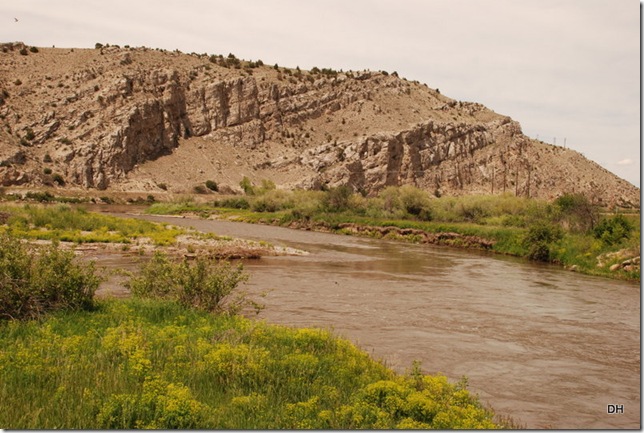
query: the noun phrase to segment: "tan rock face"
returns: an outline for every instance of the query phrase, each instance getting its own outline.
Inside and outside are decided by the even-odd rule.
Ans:
[[[525,138],[518,123],[479,104],[455,101],[424,85],[381,72],[302,71],[241,62],[239,68],[221,66],[209,56],[152,50],[146,48],[52,49],[25,50],[23,43],[0,44],[0,179],[4,185],[43,185],[45,168],[63,176],[67,186],[118,190],[155,189],[159,183],[175,192],[191,191],[194,185],[211,179],[234,190],[245,175],[256,181],[269,178],[281,187],[321,188],[346,184],[372,195],[388,185],[412,184],[437,194],[495,194],[505,192],[532,197],[553,198],[566,192],[582,192],[603,203],[639,207],[639,190],[571,150]]]

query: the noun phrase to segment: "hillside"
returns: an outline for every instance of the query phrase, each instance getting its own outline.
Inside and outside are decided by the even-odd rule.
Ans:
[[[21,43],[0,44],[0,183],[4,186],[42,187],[184,193],[211,179],[225,192],[240,191],[239,183],[245,175],[256,183],[268,178],[282,188],[323,188],[347,184],[370,195],[389,185],[413,184],[437,195],[486,194],[508,192],[523,196],[553,198],[565,192],[580,192],[605,205],[640,207],[640,190],[572,150],[539,142],[522,135],[520,124],[479,104],[453,100],[427,85],[402,79],[394,73],[366,71],[340,72],[326,69],[306,71],[239,60],[234,57],[189,54],[144,48],[99,47],[95,49],[30,48]]]

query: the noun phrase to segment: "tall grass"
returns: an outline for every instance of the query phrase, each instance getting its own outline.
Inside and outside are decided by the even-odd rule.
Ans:
[[[0,425],[12,429],[45,429],[178,428],[219,429],[332,428],[493,428],[492,415],[460,384],[449,383],[443,376],[424,376],[416,369],[408,375],[398,375],[349,343],[325,331],[314,329],[295,329],[252,321],[236,316],[213,315],[183,307],[169,301],[131,299],[102,301],[94,312],[58,313],[41,322],[11,322],[0,325]]]

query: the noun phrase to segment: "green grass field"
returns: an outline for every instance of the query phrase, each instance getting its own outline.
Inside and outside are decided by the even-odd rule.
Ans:
[[[410,366],[409,375],[398,375],[348,342],[322,330],[289,328],[229,315],[215,315],[183,307],[171,301],[129,299],[99,301],[92,311],[58,312],[37,321],[11,321],[0,323],[0,427],[11,429],[90,429],[171,428],[194,429],[255,429],[452,428],[496,428],[492,412],[483,408],[476,398],[465,389],[464,383],[450,383],[444,376],[423,376],[417,366]]]

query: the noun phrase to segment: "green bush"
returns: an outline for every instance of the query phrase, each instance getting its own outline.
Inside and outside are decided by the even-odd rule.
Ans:
[[[431,215],[429,197],[426,192],[412,186],[407,185],[400,187],[400,200],[405,211],[409,214],[424,220],[431,220]]]
[[[76,263],[74,252],[61,250],[56,242],[49,247],[31,251],[17,238],[7,232],[0,236],[0,298],[0,319],[27,319],[36,318],[45,313],[56,310],[67,310],[90,309],[93,305],[93,297],[101,279],[96,276],[93,263]]]
[[[28,199],[37,201],[42,202],[51,202],[55,200],[55,196],[52,194],[48,192],[32,192],[30,191],[25,194],[25,198]]]
[[[242,180],[239,185],[243,190],[246,195],[254,195],[255,193],[252,183],[248,177],[244,176]]]
[[[127,285],[135,296],[146,298],[157,298],[174,300],[187,307],[192,307],[211,312],[235,314],[248,304],[258,309],[260,306],[246,298],[244,293],[235,290],[239,283],[246,281],[249,277],[244,273],[242,264],[234,267],[228,262],[224,261],[219,262],[200,255],[193,261],[184,260],[178,263],[173,261],[164,253],[156,252],[150,261],[142,267],[139,275],[131,277]]]
[[[583,232],[587,232],[593,230],[598,218],[598,211],[597,207],[593,205],[587,197],[582,194],[577,193],[575,194],[565,194],[557,198],[554,203],[560,210],[560,220],[572,230]]]
[[[349,200],[352,194],[352,188],[346,185],[343,185],[338,187],[330,189],[323,198],[322,203],[323,208],[327,211],[332,212],[341,212],[347,210],[349,206]]]
[[[528,258],[532,260],[547,262],[550,262],[551,248],[551,244],[559,240],[563,237],[563,232],[560,227],[546,223],[539,223],[530,227],[524,237],[522,242],[524,247],[528,249]]]
[[[293,201],[292,197],[293,195],[285,191],[272,189],[273,190],[263,190],[260,195],[254,197],[251,203],[251,209],[256,212],[275,212],[279,210],[289,209],[293,207]]]
[[[247,199],[242,197],[238,198],[236,197],[234,198],[230,198],[222,200],[217,200],[213,202],[213,207],[219,207],[235,209],[249,209],[250,205]]]
[[[593,232],[594,237],[601,240],[605,245],[614,245],[619,243],[623,240],[629,238],[633,228],[627,219],[622,214],[618,214],[608,218],[603,219],[594,229]]]

